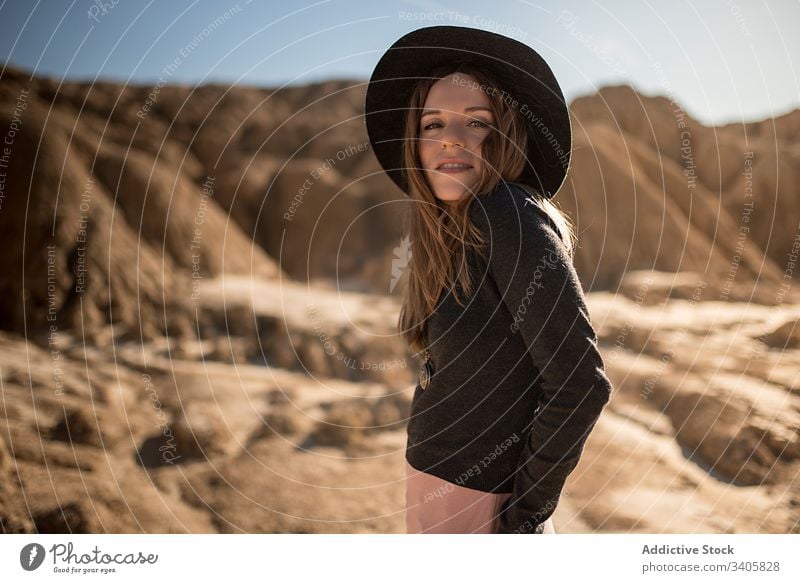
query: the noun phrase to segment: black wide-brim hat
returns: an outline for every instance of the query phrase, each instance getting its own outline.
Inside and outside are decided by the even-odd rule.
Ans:
[[[375,155],[390,178],[408,195],[408,184],[403,159],[404,126],[414,85],[423,78],[430,78],[435,69],[445,64],[470,63],[482,68],[495,77],[504,99],[517,101],[528,132],[527,162],[522,175],[516,180],[532,187],[548,199],[556,194],[565,179],[570,164],[572,136],[569,112],[561,89],[549,65],[534,49],[512,38],[476,28],[453,26],[432,26],[415,30],[398,39],[384,54],[376,65],[367,88],[365,102],[365,117],[368,136]]]

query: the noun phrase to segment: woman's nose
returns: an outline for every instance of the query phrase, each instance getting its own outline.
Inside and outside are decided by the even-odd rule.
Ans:
[[[442,137],[442,144],[444,148],[448,147],[448,146],[452,147],[456,146],[460,147],[464,147],[465,142],[463,138],[459,136],[452,136],[448,137]]]
[[[445,129],[445,131],[441,137],[442,145],[445,148],[449,146],[454,146],[465,147],[466,142],[466,138],[464,134],[460,129],[461,128],[451,126]]]

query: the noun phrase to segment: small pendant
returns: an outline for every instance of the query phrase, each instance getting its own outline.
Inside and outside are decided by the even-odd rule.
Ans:
[[[433,372],[432,366],[429,360],[429,352],[430,351],[426,350],[425,355],[425,361],[420,368],[419,375],[419,381],[420,387],[424,390],[428,388]]]

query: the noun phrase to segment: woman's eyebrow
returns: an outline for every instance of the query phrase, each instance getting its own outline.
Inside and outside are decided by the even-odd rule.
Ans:
[[[485,110],[491,112],[491,108],[484,106],[470,106],[472,107],[465,108],[463,112],[468,112],[476,110]],[[441,110],[425,110],[420,117],[424,117],[430,115],[437,114],[441,113]]]

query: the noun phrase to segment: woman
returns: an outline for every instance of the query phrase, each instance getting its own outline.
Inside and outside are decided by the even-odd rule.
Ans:
[[[417,29],[398,40],[381,58],[370,80],[365,103],[367,129],[374,152],[385,171],[412,200],[410,235],[412,247],[408,286],[398,326],[412,349],[426,355],[411,405],[406,454],[406,519],[408,533],[553,533],[552,517],[565,482],[579,460],[585,441],[612,393],[572,260],[573,236],[568,221],[548,199],[560,188],[568,170],[571,135],[570,117],[559,86],[544,60],[532,48],[507,37],[467,27],[440,26]]]

